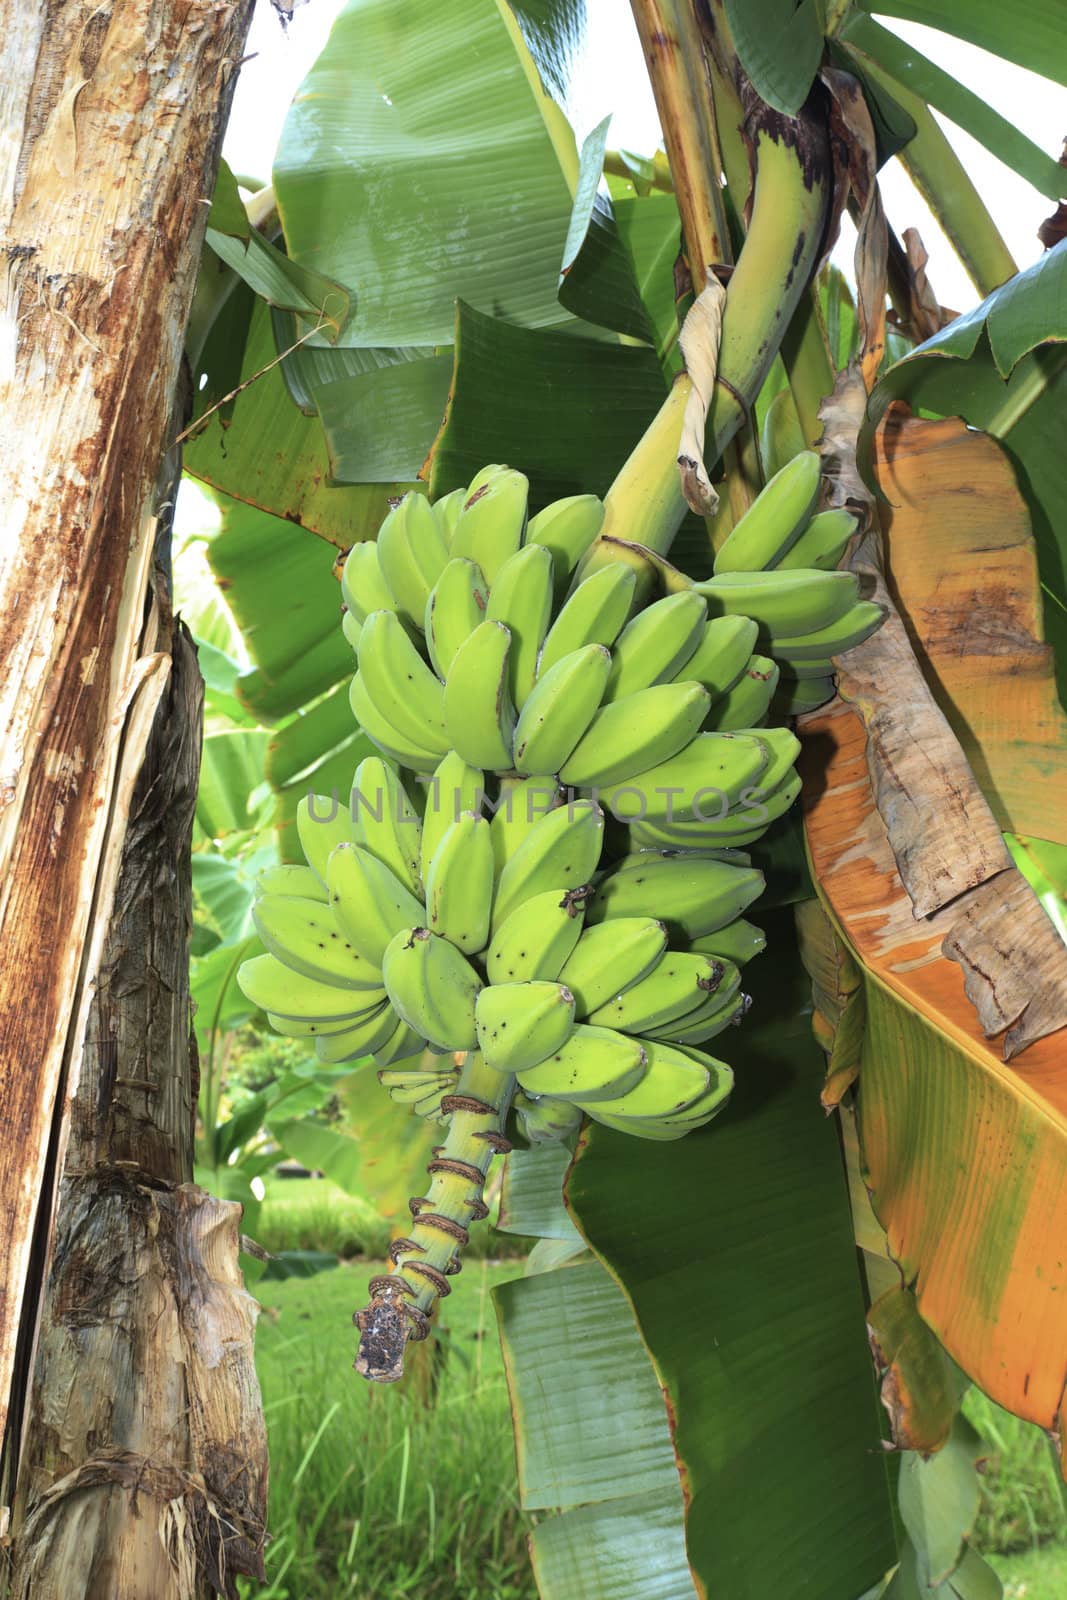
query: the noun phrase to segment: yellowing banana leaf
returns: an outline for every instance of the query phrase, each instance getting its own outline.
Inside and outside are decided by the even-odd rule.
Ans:
[[[875,431],[890,403],[897,398],[927,415],[956,416],[996,437],[1008,452],[1030,514],[1045,602],[1045,636],[1056,652],[1060,699],[1067,704],[1067,508],[1062,486],[1064,409],[1067,399],[1067,239],[987,297],[975,310],[956,320],[891,369],[873,391],[861,442],[861,460],[872,461]]]
[[[810,1600],[853,1600],[879,1580],[897,1559],[879,1413],[863,1332],[863,1304],[837,1134],[817,1102],[823,1065],[811,1035],[806,975],[791,950],[788,913],[764,918],[772,952],[745,969],[754,1002],[745,1024],[720,1045],[737,1074],[733,1101],[710,1125],[676,1143],[651,1144],[593,1126],[581,1146],[567,1184],[568,1204],[582,1232],[627,1293],[668,1400],[676,1453],[685,1490],[689,1560],[701,1594],[753,1600],[788,1591],[800,1574]]]
[[[1049,1428],[1056,1425],[1067,1378],[1067,1154],[1067,1079],[1062,1032],[1035,1041],[1009,1066],[983,1036],[957,964],[942,955],[941,943],[954,918],[952,907],[917,922],[869,788],[864,727],[853,710],[837,702],[802,723],[807,765],[806,829],[813,871],[821,896],[864,971],[867,1018],[859,1083],[858,1109],[865,1184],[906,1282],[914,1286],[920,1313],[952,1357],[977,1384],[1007,1409]]]
[[[1035,551],[1027,510],[1008,459],[996,442],[952,419],[940,423],[917,421],[896,407],[878,439],[877,477],[886,501],[883,522],[895,596],[928,681],[1003,829],[1067,843],[1067,715],[1057,701],[1052,650],[1042,640],[1043,619]]]

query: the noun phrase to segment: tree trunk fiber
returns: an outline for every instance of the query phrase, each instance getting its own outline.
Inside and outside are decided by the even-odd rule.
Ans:
[[[253,0],[116,0],[107,8],[77,0],[29,0],[10,15],[0,42],[0,224],[8,270],[0,314],[0,499],[7,521],[0,566],[0,932],[5,964],[0,1020],[0,1426],[6,1421],[3,1498],[12,1508],[13,1593],[39,1600],[167,1600],[234,1591],[233,1573],[259,1570],[266,1477],[264,1436],[251,1354],[253,1311],[237,1270],[239,1209],[213,1200],[190,1184],[196,1084],[190,1049],[187,961],[191,908],[188,854],[199,754],[200,681],[190,640],[173,620],[154,512],[160,460],[176,427],[174,393],[214,170]]]

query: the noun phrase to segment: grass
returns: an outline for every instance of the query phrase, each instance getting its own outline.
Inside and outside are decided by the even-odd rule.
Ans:
[[[346,1261],[361,1257],[380,1259],[385,1255],[390,1239],[390,1228],[368,1200],[350,1195],[327,1179],[283,1178],[273,1175],[265,1180],[265,1196],[258,1216],[255,1238],[270,1253],[298,1250],[317,1250],[335,1254]],[[527,1255],[531,1242],[488,1228],[474,1228],[469,1246],[464,1251],[465,1260],[476,1260],[486,1255],[496,1259]]]
[[[372,1207],[326,1181],[268,1178],[257,1234],[268,1250],[327,1250],[349,1263],[311,1279],[261,1283],[256,1291],[264,1308],[257,1336],[257,1357],[269,1430],[272,1487],[266,1587],[241,1590],[262,1600],[403,1600],[536,1600],[525,1544],[528,1521],[518,1507],[511,1423],[489,1288],[523,1271],[521,1261],[485,1260],[486,1250],[525,1251],[526,1243],[481,1227],[474,1231],[465,1272],[444,1307],[442,1337],[415,1348],[408,1379],[393,1388],[367,1385],[350,1371],[355,1348],[351,1311],[365,1302],[367,1281],[378,1268],[366,1259],[351,1265],[352,1256],[383,1256],[389,1232]],[[964,1411],[992,1447],[973,1543],[1001,1573],[1006,1600],[1064,1600],[1067,1595],[1067,1516],[1059,1477],[1045,1436],[972,1390]]]
[[[349,1195],[327,1179],[282,1178],[271,1176],[265,1180],[265,1194],[256,1227],[257,1242],[272,1253],[296,1250],[314,1250],[332,1253],[346,1260],[363,1255],[379,1259],[385,1255],[390,1237],[389,1226],[367,1200]]]
[[[1067,1545],[1060,1544],[1008,1555],[990,1554],[986,1557],[1001,1576],[1005,1600],[1063,1600],[1067,1593]]]
[[[356,1339],[350,1315],[365,1302],[367,1281],[380,1265],[345,1265],[312,1279],[261,1284],[256,1291],[264,1308],[257,1335],[257,1359],[269,1432],[272,1489],[266,1587],[245,1586],[241,1593],[263,1600],[402,1600],[535,1600],[526,1547],[527,1520],[518,1508],[511,1424],[489,1289],[522,1271],[520,1262],[468,1264],[454,1298],[445,1303],[448,1342],[437,1346],[437,1399],[428,1405],[435,1340],[415,1348],[414,1368],[400,1386],[368,1385],[351,1371]]]
[[[982,1501],[973,1542],[982,1553],[1029,1551],[1052,1541],[1065,1546],[1058,1558],[1058,1570],[1067,1575],[1067,1517],[1064,1490],[1048,1439],[1038,1427],[1013,1416],[972,1388],[965,1397],[964,1412],[994,1451],[982,1477]],[[1067,1596],[1067,1581],[1057,1591],[1057,1600]]]

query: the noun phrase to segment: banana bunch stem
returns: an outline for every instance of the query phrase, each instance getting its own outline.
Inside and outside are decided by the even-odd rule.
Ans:
[[[389,1249],[394,1271],[370,1281],[370,1304],[352,1317],[361,1334],[354,1369],[372,1381],[391,1382],[401,1378],[407,1339],[425,1339],[429,1329],[428,1315],[437,1299],[451,1293],[447,1278],[460,1270],[460,1252],[467,1242],[469,1224],[489,1215],[482,1196],[485,1177],[493,1157],[510,1149],[502,1130],[515,1088],[515,1077],[488,1067],[477,1050],[466,1054],[455,1092],[442,1100],[442,1110],[451,1114],[445,1144],[436,1148],[428,1169],[431,1180],[427,1194],[410,1200],[413,1223],[409,1236],[395,1240]]]

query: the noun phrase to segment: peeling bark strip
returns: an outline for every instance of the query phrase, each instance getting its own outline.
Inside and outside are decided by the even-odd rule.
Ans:
[[[29,1517],[17,1535],[12,1600],[118,1600],[192,1600],[205,1593],[236,1596],[235,1573],[263,1576],[261,1555],[266,1492],[265,1441],[252,1350],[256,1305],[242,1286],[236,1266],[241,1208],[188,1185],[157,1192],[105,1169],[71,1181],[41,1338],[38,1373],[48,1410],[36,1419],[33,1441],[41,1458],[27,1465]]]
[[[89,919],[105,920],[125,822],[113,805],[118,757],[128,710],[143,680],[162,687],[151,640],[140,640],[152,547],[152,502],[229,94],[250,16],[252,0],[119,0],[104,10],[82,0],[28,0],[13,10],[0,41],[0,232],[6,251],[6,294],[0,310],[0,498],[7,524],[0,589],[4,631],[0,678],[0,943],[6,956],[0,1005],[0,1118],[6,1135],[0,1161],[0,1407],[6,1408],[29,1264],[56,1093],[64,1063],[77,1073],[92,968]]]
[[[191,1184],[196,1085],[191,1049],[188,944],[193,919],[189,856],[199,763],[202,688],[192,643],[163,607],[154,607],[145,630],[171,649],[173,665],[144,750],[137,744],[132,780],[125,760],[118,776],[119,810],[127,820],[109,927],[101,948],[80,1073],[67,1116],[65,1158],[15,1505],[13,1594],[35,1600],[188,1600],[205,1593],[235,1594],[234,1573],[260,1574],[267,1480],[265,1435],[253,1359],[254,1302],[243,1290],[237,1266],[240,1207],[212,1199]]]
[[[1031,889],[1014,866],[998,825],[944,712],[938,706],[886,584],[880,533],[872,522],[851,557],[849,566],[868,580],[873,597],[888,608],[887,619],[877,633],[839,659],[839,694],[857,708],[867,732],[867,765],[874,802],[914,917],[941,928],[944,954],[963,967],[966,992],[987,1038],[1006,1031],[1005,1060],[1067,1024],[1067,952]],[[867,398],[857,371],[842,373],[830,402],[820,410],[827,424],[825,447],[832,501],[871,515],[870,495],[856,486],[855,441]],[[900,426],[905,412],[892,407],[887,428]],[[883,435],[882,460],[892,459],[892,446]],[[922,647],[924,619],[911,618]],[[915,422],[912,428],[942,430],[944,425]]]

